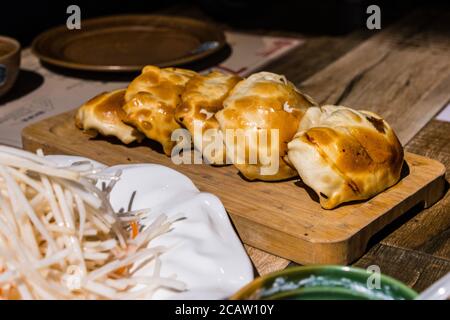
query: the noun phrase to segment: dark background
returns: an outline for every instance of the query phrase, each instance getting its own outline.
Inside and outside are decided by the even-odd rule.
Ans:
[[[76,4],[80,6],[82,19],[104,15],[134,13],[171,13],[171,8],[178,7],[176,15],[189,15],[193,7],[202,12],[213,20],[231,27],[242,29],[275,29],[309,33],[342,34],[357,28],[365,28],[365,22],[367,18],[366,9],[369,4],[378,4],[381,8],[383,26],[397,19],[409,11],[425,5],[440,6],[449,5],[450,1],[440,0],[429,1],[421,0],[385,0],[379,1],[357,0],[330,0],[312,1],[262,0],[258,1],[244,0],[198,0],[194,1],[170,0],[107,0],[88,1],[44,0],[27,1],[17,0],[2,1],[0,8],[0,34],[12,36],[20,40],[23,45],[29,45],[32,39],[41,32],[55,25],[65,24],[67,17],[66,10],[69,5]]]

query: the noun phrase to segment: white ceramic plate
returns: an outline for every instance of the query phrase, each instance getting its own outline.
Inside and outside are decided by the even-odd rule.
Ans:
[[[190,179],[176,171],[160,165],[150,164],[139,164],[135,165],[120,165],[107,168],[108,173],[121,169],[123,174],[112,190],[110,199],[114,209],[127,208],[133,191],[136,191],[132,210],[151,208],[151,212],[140,223],[145,225],[160,214],[165,213],[168,217],[182,215],[187,218],[176,222],[173,226],[173,230],[156,239],[151,245],[171,246],[170,250],[161,256],[161,274],[166,277],[177,273],[177,279],[181,280],[187,284],[188,290],[179,294],[162,289],[155,293],[153,299],[222,299],[228,297],[253,279],[253,269],[248,257],[230,222],[227,214],[220,200],[212,194],[201,192],[197,189]],[[52,160],[61,165],[69,165],[75,161],[90,160],[85,158],[66,156],[48,156]],[[143,273],[151,272],[152,265],[138,271]],[[97,162],[91,161],[97,166],[103,166]]]

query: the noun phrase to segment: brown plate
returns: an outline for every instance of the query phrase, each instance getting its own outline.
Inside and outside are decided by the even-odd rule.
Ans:
[[[210,24],[187,18],[169,16],[147,15],[121,15],[86,20],[82,20],[80,30],[70,30],[65,26],[60,26],[49,30],[41,34],[33,41],[32,49],[41,61],[60,67],[90,71],[122,72],[139,71],[144,65],[153,64],[161,67],[181,65],[194,62],[207,56],[223,48],[225,44],[225,37],[223,32],[218,28]]]

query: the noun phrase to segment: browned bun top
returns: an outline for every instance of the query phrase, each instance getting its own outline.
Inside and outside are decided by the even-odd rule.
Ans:
[[[340,106],[311,107],[306,113],[299,126],[299,131],[288,147],[289,160],[296,168],[305,183],[311,187],[319,194],[322,206],[326,208],[332,208],[343,202],[366,199],[382,191],[397,182],[400,177],[403,160],[403,149],[394,132],[387,122],[377,115],[367,111],[359,111]]]
[[[300,120],[308,107],[314,105],[313,101],[307,96],[298,91],[294,85],[283,76],[267,72],[259,72],[239,82],[224,101],[224,109],[215,114],[221,128],[224,132],[228,129],[239,130],[249,133],[255,132],[268,135],[268,150],[262,150],[260,145],[247,143],[245,146],[237,145],[236,148],[245,148],[245,159],[232,159],[236,166],[246,178],[252,180],[256,179],[273,181],[285,179],[298,175],[285,161],[284,157],[287,152],[287,144],[293,137],[297,131]],[[275,174],[262,174],[261,170],[264,166],[259,163],[253,164],[249,162],[249,154],[263,154],[264,152],[272,156],[276,153],[279,158],[279,171]],[[270,140],[272,128],[278,132],[278,140],[274,141]]]
[[[140,141],[144,137],[132,127],[122,122],[126,119],[126,113],[123,109],[125,102],[125,89],[119,89],[114,91],[101,93],[88,101],[78,109],[75,118],[75,123],[78,128],[94,133],[94,134],[99,133],[106,136],[114,136],[116,137],[126,144],[130,143],[136,140]]]

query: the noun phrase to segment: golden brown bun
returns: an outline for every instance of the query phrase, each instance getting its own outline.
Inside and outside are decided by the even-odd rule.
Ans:
[[[174,114],[175,107],[162,102],[149,93],[143,92],[139,92],[124,106],[124,110],[128,115],[124,121],[134,126],[147,137],[158,142],[162,145],[164,153],[169,156],[171,155],[171,151],[175,144],[175,142],[171,140],[171,135],[173,131],[180,128],[179,124],[175,121]]]
[[[214,148],[214,145],[219,142],[212,140],[221,137],[219,126],[214,114],[223,108],[223,102],[231,90],[241,79],[237,76],[225,74],[217,71],[214,71],[206,75],[196,75],[187,83],[186,88],[182,96],[182,102],[177,108],[175,116],[177,121],[189,130],[193,138],[194,144],[198,150],[202,152],[205,159],[212,164],[225,164],[226,160],[226,152],[219,152],[226,150],[223,148]],[[207,150],[209,146],[217,152],[203,152]],[[207,130],[210,135],[202,134]],[[197,130],[198,132],[194,132],[194,123]]]
[[[128,87],[125,96],[126,102],[130,101],[138,92],[148,92],[167,104],[172,105],[178,102],[180,93],[183,91],[186,84],[191,78],[197,74],[195,71],[177,68],[164,68],[162,69],[158,67],[149,65],[143,68],[142,73],[131,82]]]
[[[400,177],[403,160],[403,149],[394,132],[387,122],[377,115],[367,111],[358,111],[342,106],[311,107],[306,113],[299,126],[299,131],[294,138],[288,145],[288,156],[290,161],[296,168],[304,183],[312,188],[319,196],[321,206],[326,209],[332,209],[344,202],[367,199],[381,192],[396,183]]]
[[[78,110],[75,117],[75,123],[77,127],[95,134],[99,133],[105,136],[114,136],[121,140],[123,143],[128,144],[136,140],[141,141],[144,136],[134,128],[122,122],[125,118],[126,114],[122,108],[125,102],[124,99],[126,89],[121,89],[110,92],[101,93],[81,106]]]
[[[174,119],[176,106],[181,102],[181,95],[183,92],[186,84],[196,73],[193,71],[175,68],[167,68],[161,69],[154,66],[146,66],[143,70],[141,75],[134,79],[129,85],[125,95],[126,105],[123,107],[127,115],[125,122],[134,126],[147,137],[160,143],[163,147],[165,154],[170,155],[175,142],[171,140],[171,132],[182,127]]]
[[[283,158],[287,152],[287,144],[297,131],[300,120],[307,108],[314,104],[312,100],[298,91],[293,84],[287,81],[284,76],[266,72],[259,72],[239,82],[232,90],[224,102],[224,108],[215,114],[221,129],[226,136],[226,129],[241,129],[246,140],[225,141],[227,149],[227,156],[232,158],[233,163],[245,177],[251,180],[257,179],[270,181],[286,179],[297,175],[296,171],[288,165]],[[249,142],[254,137],[267,134],[269,140],[266,148],[260,143]],[[277,141],[270,141],[270,129],[277,129],[279,134]],[[278,160],[277,170],[273,171],[273,159]],[[263,161],[263,154],[271,159],[270,163]],[[257,162],[250,158],[250,154],[257,155]],[[234,147],[239,151],[235,152],[229,149]]]

